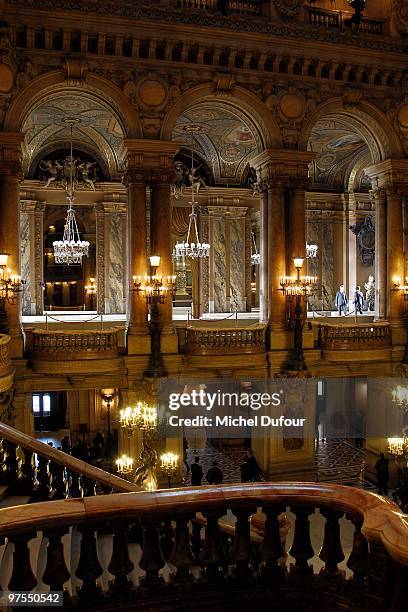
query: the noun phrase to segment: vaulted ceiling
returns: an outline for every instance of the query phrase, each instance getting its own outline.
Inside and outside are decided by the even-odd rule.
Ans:
[[[365,139],[361,133],[343,117],[333,117],[318,121],[313,129],[309,143],[309,149],[317,154],[315,162],[313,163],[312,188],[318,190],[338,191],[342,192],[350,189],[350,177],[353,183],[352,188],[357,191],[369,188],[369,182],[364,173],[364,165],[369,165],[373,163],[369,148]]]
[[[73,142],[75,150],[82,151],[98,161],[107,178],[117,178],[123,165],[123,132],[120,122],[104,102],[85,93],[66,93],[43,99],[40,105],[31,111],[24,122],[25,142],[24,171],[26,175],[33,176],[40,160],[46,158],[54,151],[64,149],[69,149],[70,141],[70,128],[66,120],[73,117],[78,121],[73,129]]]
[[[242,185],[249,163],[253,156],[261,150],[261,141],[256,127],[248,117],[240,110],[233,106],[222,103],[207,102],[197,105],[183,112],[177,121],[173,133],[173,139],[184,144],[185,148],[192,149],[206,163],[212,172],[216,184]],[[200,126],[200,131],[191,136],[185,128],[191,125]]]

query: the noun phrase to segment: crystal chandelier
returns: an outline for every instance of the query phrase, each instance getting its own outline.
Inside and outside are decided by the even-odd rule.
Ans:
[[[252,243],[251,246],[251,264],[254,265],[260,265],[260,254],[258,253],[255,238],[255,236],[253,232],[251,232]]]
[[[158,420],[157,410],[155,407],[151,407],[139,401],[138,404],[133,408],[129,407],[120,410],[119,422],[121,426],[130,437],[135,431],[139,430],[148,433],[152,433],[157,428]]]
[[[195,194],[197,189],[197,195],[203,181],[199,177],[195,176],[193,163],[194,161],[194,152],[192,148],[190,180],[192,192],[191,211],[189,218],[189,223],[186,241],[176,243],[173,252],[173,260],[181,260],[186,257],[193,259],[204,258],[209,257],[210,249],[210,244],[200,241],[198,230],[196,208]],[[192,126],[186,126],[185,130],[191,135],[193,142],[193,134],[201,130],[200,126],[190,125]]]
[[[306,247],[306,252],[307,258],[316,258],[317,256],[318,246],[314,244],[308,244],[307,242]]]
[[[88,256],[89,248],[89,241],[81,241],[73,207],[74,196],[76,184],[73,174],[75,162],[73,156],[73,124],[76,123],[75,119],[67,119],[66,121],[70,126],[70,156],[69,160],[70,174],[69,180],[65,187],[69,204],[64,229],[63,240],[53,242],[55,263],[67,265],[77,264],[81,265],[83,256]]]
[[[408,387],[403,386],[399,385],[392,391],[392,402],[404,410],[408,410]]]

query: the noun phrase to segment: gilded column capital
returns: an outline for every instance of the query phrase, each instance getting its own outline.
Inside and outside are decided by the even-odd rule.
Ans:
[[[279,188],[307,189],[309,182],[309,168],[311,163],[316,157],[315,153],[306,151],[279,149],[268,149],[257,155],[251,162],[252,167],[256,170],[259,188],[261,190],[270,190],[270,183],[275,184],[279,183]]]

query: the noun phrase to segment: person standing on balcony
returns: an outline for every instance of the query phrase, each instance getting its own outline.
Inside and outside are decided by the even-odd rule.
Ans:
[[[360,289],[360,286],[356,286],[356,288],[354,294],[354,298],[353,303],[355,307],[355,311],[359,314],[363,314],[363,310],[364,296]]]
[[[335,303],[338,310],[338,315],[342,317],[342,315],[343,310],[345,315],[347,313],[346,312],[348,304],[348,300],[344,285],[340,285],[339,289],[336,294]]]
[[[378,492],[381,495],[388,496],[388,491],[389,471],[388,467],[389,463],[389,460],[385,458],[384,454],[380,452],[380,457],[378,461],[377,461],[375,465],[375,469],[377,474]]]
[[[221,470],[218,466],[218,465],[217,461],[214,461],[211,468],[207,471],[206,478],[207,482],[211,485],[216,484],[221,484],[223,479],[223,474]]]
[[[201,486],[202,482],[203,475],[203,471],[201,466],[199,463],[199,456],[196,456],[194,462],[191,466],[191,485],[194,486]]]

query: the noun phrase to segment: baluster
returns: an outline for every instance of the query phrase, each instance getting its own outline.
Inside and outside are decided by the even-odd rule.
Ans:
[[[177,584],[190,582],[194,579],[189,569],[194,563],[194,558],[191,549],[188,524],[192,516],[184,515],[176,517],[176,524],[174,546],[169,560],[177,569],[176,574],[172,577],[172,581]]]
[[[167,561],[169,559],[173,549],[174,539],[174,531],[171,522],[170,518],[166,518],[163,522],[161,529],[160,541],[160,545],[164,559]]]
[[[70,482],[69,491],[70,497],[74,498],[83,497],[82,482],[81,475],[74,472],[70,472]]]
[[[35,537],[35,533],[26,533],[22,534],[16,534],[8,537],[8,541],[14,544],[13,561],[13,568],[11,578],[8,587],[9,591],[30,591],[37,585],[37,580],[32,571],[30,561],[30,555],[28,546],[28,542]]]
[[[279,560],[285,557],[285,552],[282,546],[280,531],[279,515],[285,512],[285,508],[281,506],[271,508],[267,507],[263,509],[266,519],[264,527],[264,536],[260,552],[260,556],[263,562],[261,570],[262,576],[268,580],[272,580],[283,581],[285,572],[284,565],[279,564]]]
[[[395,578],[395,587],[392,601],[391,605],[390,612],[399,612],[407,607],[408,595],[408,567],[394,562]]]
[[[96,481],[89,478],[85,476],[82,476],[83,497],[84,496],[95,496],[96,494]]]
[[[254,551],[251,542],[249,516],[256,512],[256,508],[254,509],[240,509],[233,512],[237,518],[235,525],[235,536],[230,555],[230,557],[236,562],[233,574],[241,578],[252,574],[252,569],[250,565],[254,557]]]
[[[97,602],[101,597],[101,590],[96,581],[102,575],[103,570],[99,563],[97,552],[96,544],[95,527],[85,526],[81,526],[77,529],[82,535],[80,549],[80,559],[75,574],[79,578],[83,581],[82,585],[78,592],[80,599],[84,599]]]
[[[51,493],[51,482],[49,470],[49,460],[42,456],[37,453],[37,474],[36,472],[37,486],[34,491],[33,496],[31,501],[36,501],[34,502],[49,500]]]
[[[191,544],[194,556],[197,561],[199,560],[202,543],[201,536],[202,524],[195,520],[192,520]]]
[[[152,591],[156,592],[158,587],[163,584],[163,578],[159,575],[159,571],[165,564],[160,547],[159,539],[158,526],[157,522],[143,521],[143,553],[139,565],[146,573],[145,577],[142,579],[141,584],[148,589],[152,589]]]
[[[65,529],[49,529],[44,531],[44,537],[48,539],[47,556],[47,562],[44,574],[42,580],[44,583],[50,586],[50,591],[64,591],[64,603],[66,604],[70,599],[68,591],[64,590],[63,585],[70,577],[70,573],[66,566],[64,556],[63,545],[61,538],[65,535],[66,531]]]
[[[108,569],[111,574],[115,576],[114,580],[109,582],[111,592],[116,594],[126,592],[133,590],[133,584],[128,578],[128,574],[133,570],[134,566],[133,562],[129,559],[128,542],[128,523],[118,522],[114,524],[113,546],[112,557]]]
[[[20,450],[22,450],[24,457],[21,464],[19,483],[19,490],[23,493],[31,496],[33,492],[35,484],[35,470],[33,456],[33,451],[23,448]]]
[[[53,491],[52,499],[65,499],[67,496],[67,482],[65,476],[65,469],[63,465],[60,465],[51,461],[49,468],[52,476],[52,480],[51,484]]]
[[[12,490],[18,491],[18,480],[19,464],[17,454],[17,445],[3,438],[3,451],[4,455],[3,464],[3,468],[1,478],[1,484],[7,485]]]
[[[361,534],[362,519],[359,517],[347,515],[347,518],[353,522],[355,529],[353,537],[353,547],[346,565],[353,573],[353,581],[357,586],[361,587],[365,586],[368,569],[368,544],[366,538]]]
[[[203,514],[207,521],[205,528],[205,538],[202,550],[200,554],[200,560],[205,567],[205,575],[208,580],[215,580],[223,576],[223,572],[222,568],[226,560],[226,555],[222,543],[219,523],[219,519],[223,514],[220,512],[212,512],[208,511],[203,513]]]
[[[325,566],[320,572],[332,577],[340,575],[344,576],[344,572],[339,573],[338,566],[339,563],[345,559],[341,543],[340,528],[339,521],[344,513],[339,511],[328,509],[322,509],[321,512],[322,516],[326,519],[324,531],[324,539],[322,547],[318,557],[325,562]]]
[[[313,573],[313,567],[308,564],[308,560],[312,558],[314,554],[310,539],[310,525],[308,517],[314,512],[315,509],[298,507],[294,507],[290,509],[292,510],[296,517],[294,539],[289,553],[295,560],[295,565],[291,564],[291,572],[295,572],[298,574],[308,575]]]
[[[136,520],[135,522],[131,524],[128,535],[127,539],[129,544],[130,543],[134,543],[139,544],[141,548],[142,547],[143,541],[143,530],[141,524],[139,520]]]
[[[388,603],[389,591],[389,585],[392,584],[392,566],[391,561],[383,545],[377,542],[370,542],[369,549],[368,576],[367,602],[368,601],[367,609],[373,608],[375,610],[384,610],[388,609],[386,602]]]

